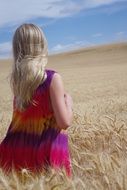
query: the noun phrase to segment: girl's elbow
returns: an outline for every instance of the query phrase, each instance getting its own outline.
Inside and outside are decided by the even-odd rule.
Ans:
[[[65,130],[69,128],[71,124],[72,123],[64,123],[61,128]]]
[[[60,127],[60,128],[65,130],[69,127],[71,126],[72,121],[70,120],[66,121],[63,121],[58,124]]]

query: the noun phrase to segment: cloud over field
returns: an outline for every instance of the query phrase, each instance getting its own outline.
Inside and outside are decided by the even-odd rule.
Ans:
[[[60,0],[34,0],[25,0],[19,1],[15,0],[9,1],[11,0],[3,0],[5,1],[1,1],[0,8],[0,26],[2,26],[8,24],[16,24],[17,22],[21,22],[35,18],[47,17],[48,18],[58,18],[70,16],[79,12],[83,10],[86,10],[92,8],[99,7],[99,6],[112,4],[118,2],[127,2],[127,0],[80,0],[79,1],[73,0],[66,0],[68,1]]]
[[[53,53],[57,53],[62,52],[66,51],[64,52],[77,49],[84,47],[88,47],[96,45],[86,40],[82,41],[76,41],[72,43],[68,44],[58,44],[53,47],[52,47],[50,52]]]

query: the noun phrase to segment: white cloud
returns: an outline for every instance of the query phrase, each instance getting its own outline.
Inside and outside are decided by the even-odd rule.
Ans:
[[[24,0],[20,1],[14,0],[5,0],[0,2],[0,26],[7,25],[5,24],[11,25],[13,24],[14,25],[20,22],[22,22],[27,21],[31,19],[44,17],[51,18],[59,18],[63,17],[70,16],[84,10],[97,7],[104,5],[107,5],[112,4],[116,2],[122,2],[126,1],[127,3],[127,0],[81,0],[77,1],[73,0],[65,0],[67,1],[61,0]]]
[[[95,7],[99,6],[112,4],[118,2],[124,2],[127,0],[90,0],[92,1],[89,0],[84,1],[86,2],[87,7]]]
[[[66,44],[58,44],[51,48],[49,52],[50,52],[50,54],[58,53],[67,51],[77,49],[83,47],[88,47],[89,45],[89,47],[94,45],[96,45],[92,43],[85,40],[83,41],[76,41],[72,43]]]
[[[102,37],[104,35],[101,33],[95,33],[97,34],[93,34],[92,37],[96,38],[97,37]]]
[[[119,36],[124,35],[126,33],[123,31],[119,31],[121,32],[117,32],[116,35]]]
[[[127,40],[127,36],[125,31],[120,31],[116,33],[115,32],[115,37],[117,41],[123,41]]]

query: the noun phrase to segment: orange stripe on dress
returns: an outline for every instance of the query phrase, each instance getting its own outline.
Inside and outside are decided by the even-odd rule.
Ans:
[[[39,119],[28,118],[27,120],[22,120],[22,118],[23,117],[15,115],[17,116],[13,117],[12,124],[11,122],[11,127],[10,131],[13,132],[23,132],[31,134],[36,134],[40,135],[44,130],[48,129],[48,127],[53,128],[58,128],[57,123],[56,125],[56,121],[53,115],[50,115],[44,118],[42,117]]]

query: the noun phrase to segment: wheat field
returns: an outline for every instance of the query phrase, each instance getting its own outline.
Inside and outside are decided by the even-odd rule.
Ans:
[[[127,111],[127,43],[121,43],[117,44],[114,44],[84,49],[80,49],[75,51],[50,56],[49,59],[48,67],[57,70],[62,76],[66,91],[69,92],[73,99],[74,105],[73,109],[74,115],[72,126],[68,129],[69,139],[69,144],[72,162],[72,178],[68,179],[63,170],[56,173],[53,169],[46,175],[43,174],[35,176],[25,169],[24,168],[20,174],[13,172],[7,175],[6,176],[0,168],[0,190],[79,190],[127,190]],[[0,141],[4,138],[7,129],[10,123],[12,115],[12,95],[9,84],[9,79],[12,61],[10,60],[0,60],[0,71],[1,69],[0,79]]]

